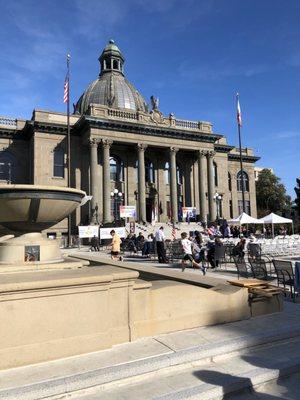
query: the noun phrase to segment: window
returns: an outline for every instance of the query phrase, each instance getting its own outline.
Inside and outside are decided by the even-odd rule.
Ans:
[[[169,162],[166,162],[164,168],[164,176],[165,184],[168,184],[166,185],[170,184],[170,175],[169,170],[170,170],[169,166]]]
[[[117,60],[113,60],[113,69],[118,70],[119,69],[118,62]]]
[[[124,179],[124,162],[117,157],[113,156],[111,157],[110,158],[110,180],[116,182],[123,181]]]
[[[217,165],[214,161],[213,166],[214,180],[214,184],[217,188],[218,184],[218,170]]]
[[[54,149],[54,155],[53,172],[53,176],[56,177],[64,178],[64,150],[60,147],[56,147],[58,148]]]
[[[233,218],[233,207],[232,200],[229,200],[229,206],[230,218]]]
[[[249,180],[248,175],[244,170],[243,173],[243,179],[242,178],[242,173],[240,170],[237,175],[237,191],[242,191],[242,181],[243,181],[244,191],[245,192],[249,192]]]
[[[0,181],[5,181],[10,183],[13,182],[13,176],[15,160],[13,155],[6,151],[2,151],[1,153],[0,151]]]
[[[181,168],[177,165],[176,172],[177,170],[177,183],[178,185],[182,185],[183,183],[183,176]]]
[[[232,191],[232,184],[231,175],[228,171],[228,190],[231,191]]]
[[[153,163],[149,160],[146,159],[145,164],[145,179],[146,183],[154,183],[155,181],[155,173]]]
[[[165,180],[165,184],[170,184],[170,169],[169,162],[166,162],[165,165],[164,170]],[[177,183],[178,185],[182,185],[183,183],[183,176],[181,168],[177,165],[176,170]]]
[[[250,201],[249,200],[245,200],[245,208],[244,212],[248,214],[249,215],[251,215]],[[243,202],[242,200],[238,200],[238,208],[239,216],[243,211]]]

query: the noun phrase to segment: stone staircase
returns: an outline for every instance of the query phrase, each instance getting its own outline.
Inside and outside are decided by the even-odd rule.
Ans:
[[[162,225],[164,228],[164,232],[167,239],[171,239],[172,238],[172,234],[173,226],[171,223],[157,223],[154,225],[149,224],[147,225],[142,225],[136,222],[135,233],[138,235],[140,231],[146,238],[149,234],[153,233],[154,234]],[[176,238],[180,238],[180,234],[183,232],[188,232],[197,230],[201,232],[204,231],[202,227],[199,223],[193,222],[189,224],[185,222],[180,222],[182,223],[175,224],[176,232]],[[128,225],[127,223],[126,228],[129,233],[129,224]]]
[[[227,399],[253,399],[274,397],[260,397],[256,395],[266,383],[275,385],[279,377],[290,377],[300,372],[300,308],[298,304],[286,303],[284,312],[254,318],[238,322],[171,333],[116,346],[111,349],[99,352],[0,372],[0,400],[35,400],[39,399],[82,400],[136,400],[145,399],[165,400],[188,399],[192,400]],[[289,399],[297,399],[300,397],[285,397]]]

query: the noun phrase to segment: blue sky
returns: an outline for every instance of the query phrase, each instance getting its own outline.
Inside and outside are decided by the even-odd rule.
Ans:
[[[296,0],[144,0],[66,0],[12,1],[0,0],[1,21],[0,28],[1,47],[0,58],[0,115],[29,118],[34,108],[64,111],[64,105],[62,101],[65,70],[65,53],[71,52],[72,83],[71,90],[72,103],[76,101],[86,87],[99,73],[98,57],[109,38],[114,39],[126,58],[125,71],[127,77],[148,101],[152,94],[160,98],[160,109],[166,114],[172,112],[180,118],[213,122],[215,132],[226,135],[230,144],[238,144],[235,114],[235,93],[239,90],[243,119],[243,145],[253,148],[261,158],[258,165],[274,168],[275,173],[281,178],[289,193],[294,197],[295,178],[300,176],[299,165],[300,131],[300,2]]]

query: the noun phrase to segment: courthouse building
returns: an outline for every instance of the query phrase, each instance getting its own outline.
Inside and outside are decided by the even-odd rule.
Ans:
[[[213,221],[218,215],[227,218],[235,217],[242,211],[242,183],[238,150],[227,143],[224,136],[213,131],[212,123],[204,121],[192,121],[177,118],[174,114],[163,115],[159,108],[158,99],[152,97],[150,108],[140,93],[125,77],[124,56],[111,40],[100,55],[100,74],[87,88],[78,101],[70,118],[71,124],[71,186],[81,189],[93,196],[91,202],[77,210],[72,219],[72,226],[93,222],[107,223],[113,220],[115,210],[112,194],[115,188],[123,205],[136,206],[137,212],[136,219],[143,222],[181,220],[183,207],[195,207],[198,220]],[[67,186],[67,119],[65,113],[35,109],[30,120],[0,117],[0,182],[8,183]],[[249,148],[244,148],[242,152],[244,172],[245,205],[247,213],[256,216],[256,203],[254,165],[258,159]],[[53,230],[65,232],[67,225],[64,221]]]

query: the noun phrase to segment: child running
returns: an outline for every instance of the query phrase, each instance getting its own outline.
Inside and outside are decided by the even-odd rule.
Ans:
[[[186,262],[189,261],[192,263],[193,268],[201,269],[203,273],[204,276],[206,272],[206,271],[204,267],[200,267],[202,266],[194,261],[192,253],[192,247],[193,243],[187,238],[187,234],[188,233],[185,232],[181,233],[181,243],[183,251],[183,257],[181,262],[182,266],[182,272],[185,270],[186,266]]]

